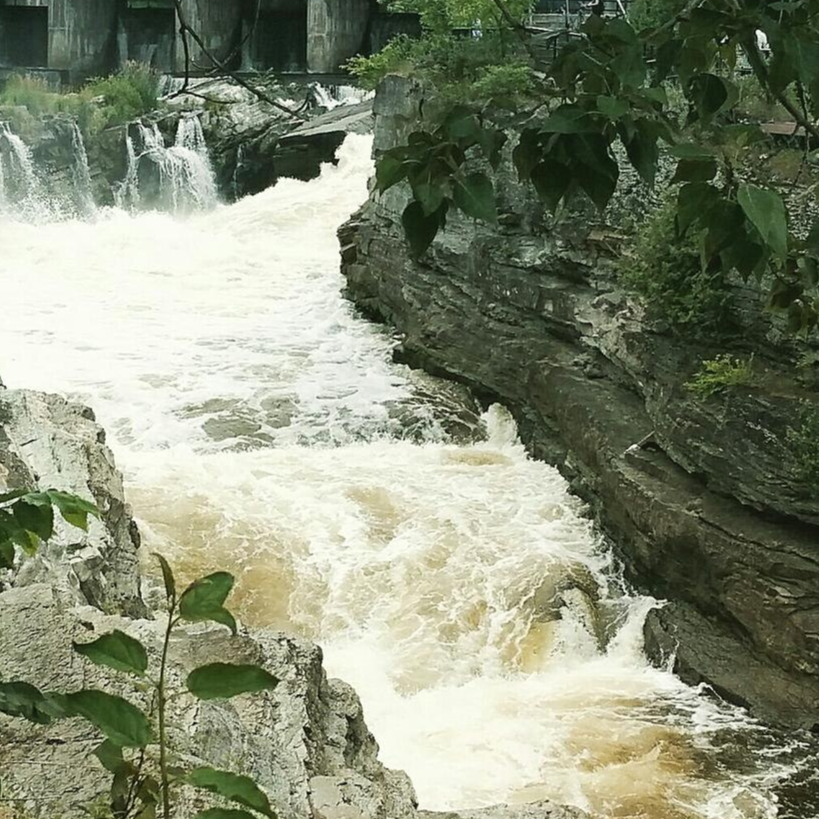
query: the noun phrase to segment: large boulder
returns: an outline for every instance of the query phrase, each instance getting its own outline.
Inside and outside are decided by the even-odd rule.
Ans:
[[[185,676],[196,667],[213,662],[259,664],[281,681],[275,690],[224,700],[200,701],[185,692],[172,700],[169,716],[169,742],[179,762],[191,767],[204,764],[252,776],[268,794],[281,819],[410,819],[415,816],[415,795],[405,774],[388,770],[377,760],[378,746],[366,726],[359,699],[348,684],[326,679],[320,649],[314,644],[265,630],[235,637],[221,627],[191,627],[175,633],[169,654],[169,691],[183,692]],[[147,711],[150,696],[128,675],[104,671],[72,651],[72,641],[87,642],[116,628],[140,640],[148,650],[153,671],[158,668],[165,621],[137,621],[107,615],[91,607],[67,608],[49,585],[39,584],[0,593],[0,678],[33,682],[42,690],[66,692],[94,687],[124,696]],[[110,777],[92,753],[102,738],[82,719],[68,719],[37,727],[18,719],[0,716],[0,768],[3,774],[3,799],[23,811],[27,819],[82,819],[90,806],[102,803],[110,787]],[[201,794],[183,789],[179,795],[177,816],[186,816],[203,807]]]
[[[96,504],[101,518],[91,518],[87,533],[67,524],[56,514],[56,536],[33,558],[20,557],[16,569],[0,582],[17,587],[47,582],[69,602],[93,605],[102,610],[137,616],[144,615],[146,610],[141,597],[138,558],[139,534],[125,500],[121,476],[115,466],[112,453],[105,443],[105,434],[90,409],[57,396],[37,392],[0,389],[0,491],[21,488],[32,490],[55,489],[77,495]]]

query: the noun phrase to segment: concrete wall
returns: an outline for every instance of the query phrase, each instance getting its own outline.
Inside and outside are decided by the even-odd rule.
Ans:
[[[240,42],[242,27],[242,0],[183,0],[183,7],[188,24],[200,35],[210,53],[221,62],[229,59]],[[191,59],[202,67],[212,67],[199,46],[191,41]],[[184,71],[184,54],[181,42],[177,42],[176,53],[176,67],[178,71]],[[241,59],[241,55],[237,54],[230,67],[237,68]]]
[[[308,17],[307,22],[308,32],[307,55],[308,71],[316,73],[331,73],[337,71],[343,62],[364,48],[370,9],[369,0],[308,0]]]
[[[118,4],[113,0],[52,0],[49,4],[49,68],[70,71],[79,75],[104,72],[113,67],[116,42],[115,38]]]

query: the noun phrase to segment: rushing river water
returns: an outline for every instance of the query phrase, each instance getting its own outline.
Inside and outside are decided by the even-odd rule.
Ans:
[[[239,577],[234,606],[249,624],[289,628],[322,644],[328,670],[357,687],[386,764],[409,771],[425,808],[445,809],[548,798],[586,808],[604,819],[760,819],[777,816],[778,786],[791,772],[796,751],[734,709],[648,665],[642,652],[641,627],[652,601],[623,593],[609,555],[556,470],[527,458],[510,417],[498,406],[480,417],[462,391],[390,363],[391,337],[361,319],[341,297],[335,229],[367,197],[369,139],[351,136],[341,150],[340,164],[312,183],[287,181],[253,198],[187,218],[151,213],[100,212],[94,221],[37,225],[0,221],[0,372],[8,385],[64,392],[92,405],[106,427],[149,549],[163,551],[187,577],[220,567]]]

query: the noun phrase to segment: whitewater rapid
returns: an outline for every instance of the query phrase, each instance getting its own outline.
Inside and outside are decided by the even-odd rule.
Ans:
[[[371,140],[351,135],[340,151],[339,164],[309,183],[286,180],[260,195],[189,217],[115,210],[97,212],[95,220],[40,224],[0,222],[3,318],[0,324],[0,372],[7,385],[62,392],[92,405],[109,434],[149,551],[162,551],[187,578],[218,567],[238,575],[235,607],[247,624],[292,629],[322,644],[329,672],[355,685],[386,764],[409,772],[426,809],[453,809],[548,798],[585,808],[606,819],[767,819],[777,816],[776,784],[790,769],[764,730],[742,714],[646,663],[641,639],[643,619],[654,601],[627,594],[583,507],[554,468],[527,458],[509,414],[498,406],[481,415],[462,391],[391,363],[391,336],[359,318],[341,296],[336,229],[367,197]]]

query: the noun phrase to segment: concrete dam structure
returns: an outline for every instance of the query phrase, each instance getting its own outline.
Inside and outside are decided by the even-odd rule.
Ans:
[[[383,12],[370,0],[182,0],[185,17],[215,59],[232,70],[253,71],[271,70],[290,73],[333,73],[352,55],[378,50],[394,34],[415,29],[419,25],[413,15],[396,15]],[[164,73],[179,73],[185,70],[185,58],[174,0],[0,0],[0,70],[53,71],[70,81],[111,71],[128,61],[144,62]],[[191,41],[191,71],[207,71],[216,67],[197,44]]]

